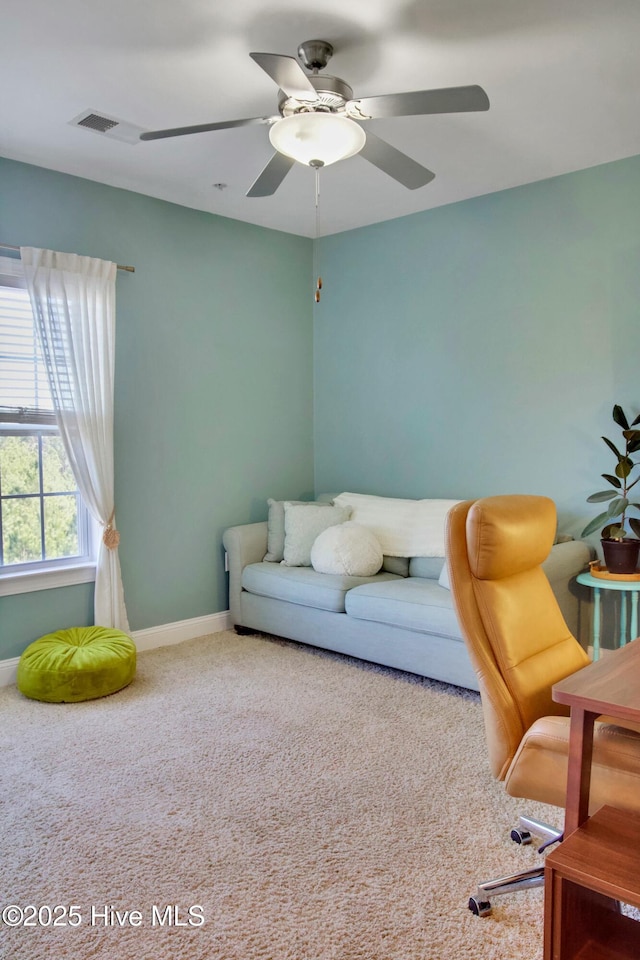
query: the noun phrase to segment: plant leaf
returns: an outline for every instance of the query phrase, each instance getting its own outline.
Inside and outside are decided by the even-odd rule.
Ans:
[[[619,497],[610,502],[610,504],[607,513],[607,518],[612,519],[623,514],[628,506],[628,500],[623,497]]]
[[[635,535],[640,539],[640,521],[636,518],[630,518],[629,523]]]
[[[636,424],[640,423],[640,413],[633,421],[631,425],[631,426],[635,426]]]
[[[619,460],[623,459],[623,455],[619,452],[615,445],[606,437],[602,436],[603,441],[606,443]]]
[[[592,495],[587,498],[587,502],[592,503],[601,502],[609,500],[617,496],[616,490],[605,490],[596,493]]]
[[[640,480],[640,476],[639,476],[631,483],[627,485],[627,492],[629,492]]]
[[[612,413],[613,418],[616,423],[624,429],[629,429],[629,425],[627,419],[621,406],[619,405],[614,405]]]
[[[618,489],[621,489],[622,485],[619,479],[613,475],[607,474],[602,474],[601,476]]]
[[[610,524],[601,530],[601,535],[602,539],[622,540],[626,537],[627,533],[625,529],[622,526],[614,524]]]
[[[628,442],[627,449],[629,453],[633,453],[637,452],[640,448],[640,433],[633,431],[636,434],[635,438],[629,440]]]
[[[632,461],[627,457],[622,457],[619,462],[615,469],[615,472],[617,476],[625,480],[629,475],[633,469],[634,465]]]
[[[582,531],[581,536],[584,537],[588,536],[600,528],[605,521],[609,518],[607,512],[605,512],[600,514],[591,521]]]

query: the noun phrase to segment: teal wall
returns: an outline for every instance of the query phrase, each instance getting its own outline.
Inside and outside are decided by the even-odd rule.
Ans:
[[[126,601],[133,630],[225,610],[226,588],[220,536],[226,525],[265,518],[265,499],[344,489],[407,497],[465,497],[512,491],[548,494],[557,502],[563,527],[576,535],[593,512],[584,501],[612,465],[599,435],[610,434],[613,402],[640,412],[640,156],[323,239],[318,248],[324,284],[320,305],[309,303],[312,242],[22,164],[0,160],[0,241],[74,251],[136,265],[136,273],[117,275],[116,500]],[[53,627],[91,622],[91,588],[85,585],[0,599],[0,659],[17,655],[30,640]]]
[[[308,496],[313,490],[311,241],[200,212],[48,170],[0,159],[0,240],[11,244],[41,246],[134,264],[135,274],[117,272],[115,444],[117,522],[122,536],[120,554],[129,620],[134,630],[210,614],[227,608],[221,533],[226,526],[266,518],[266,497]],[[92,622],[92,586],[85,585],[0,598],[0,659],[17,656],[31,640],[52,629]]]
[[[318,250],[324,286],[315,321],[315,488],[411,497],[469,497],[512,492],[545,493],[556,500],[564,527],[575,535],[595,513],[584,499],[605,484],[598,477],[615,466],[599,436],[616,431],[609,414],[616,401],[635,413],[640,412],[640,156],[323,239]]]

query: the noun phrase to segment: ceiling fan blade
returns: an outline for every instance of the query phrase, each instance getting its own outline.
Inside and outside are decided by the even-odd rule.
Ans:
[[[140,135],[140,140],[146,141],[212,131],[232,128],[256,124],[266,124],[273,123],[279,117],[262,117],[229,121],[225,121],[160,130],[146,132]]]
[[[245,196],[250,197],[263,197],[270,196],[276,191],[295,162],[292,158],[286,156],[276,151],[251,187]]]
[[[359,155],[363,157],[371,163],[409,189],[415,189],[425,185],[434,179],[435,174],[415,161],[411,158],[388,143],[367,130],[366,142]]]
[[[490,105],[487,94],[480,86],[473,85],[368,97],[349,101],[346,105],[346,114],[355,119],[370,119],[405,116],[477,111],[488,110]]]
[[[304,101],[314,102],[318,100],[317,93],[308,78],[295,58],[283,55],[251,52],[250,56],[271,78],[286,95]]]

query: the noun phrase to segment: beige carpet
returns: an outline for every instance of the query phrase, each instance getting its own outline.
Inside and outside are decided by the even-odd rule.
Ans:
[[[522,804],[507,797],[488,770],[479,700],[473,693],[281,641],[225,633],[141,654],[137,679],[128,689],[103,700],[71,705],[49,705],[25,700],[13,687],[0,691],[2,853],[0,883],[2,906],[39,907],[42,926],[0,927],[1,960],[385,960],[540,960],[542,953],[542,890],[496,899],[492,917],[480,921],[465,906],[478,880],[536,863],[534,850],[513,845],[507,835]],[[64,922],[63,907],[75,906],[65,926],[50,926],[47,908],[61,905],[53,916]],[[558,811],[529,804],[527,810],[558,822]]]

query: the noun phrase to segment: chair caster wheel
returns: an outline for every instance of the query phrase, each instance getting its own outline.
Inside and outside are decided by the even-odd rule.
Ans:
[[[469,910],[476,916],[485,917],[491,914],[491,905],[489,901],[482,901],[474,897],[469,898],[468,906]]]
[[[532,841],[531,833],[529,831],[518,829],[513,829],[510,834],[511,840],[519,844],[526,845],[530,844]]]

